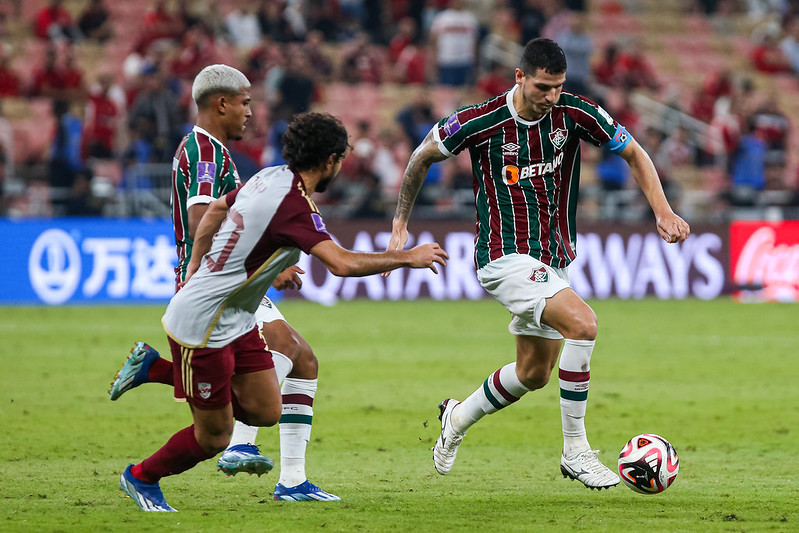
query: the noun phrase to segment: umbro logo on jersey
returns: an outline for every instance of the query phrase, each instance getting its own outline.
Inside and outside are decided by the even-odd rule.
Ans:
[[[567,139],[568,134],[567,130],[563,129],[557,129],[549,134],[549,138],[552,143],[557,149],[561,149],[565,143]]]
[[[262,305],[270,309],[274,306],[273,305],[271,301],[268,297],[264,297],[262,300],[261,305]]]
[[[518,144],[510,142],[512,143],[507,143],[502,145],[502,151],[503,155],[508,156],[517,156],[520,148]]]

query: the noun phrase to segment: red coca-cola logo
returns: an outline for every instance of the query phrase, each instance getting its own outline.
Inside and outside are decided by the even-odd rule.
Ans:
[[[730,227],[730,247],[733,282],[743,289],[765,291],[767,299],[795,301],[799,299],[799,221],[790,221],[779,223],[753,222],[733,222]]]

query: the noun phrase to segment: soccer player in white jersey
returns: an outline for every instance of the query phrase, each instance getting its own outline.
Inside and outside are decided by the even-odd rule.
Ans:
[[[364,253],[348,251],[335,243],[327,232],[323,219],[309,195],[325,189],[338,173],[349,147],[347,132],[340,120],[327,114],[307,113],[295,116],[285,133],[283,155],[288,165],[263,169],[241,187],[212,202],[197,227],[191,259],[187,269],[187,282],[170,301],[162,320],[172,350],[175,395],[185,397],[192,409],[193,424],[176,433],[162,448],[140,463],[128,466],[121,476],[120,487],[143,511],[175,511],[164,499],[159,482],[160,478],[181,473],[220,452],[228,445],[235,418],[261,427],[275,424],[281,416],[281,395],[271,356],[257,327],[255,312],[267,289],[284,269],[297,262],[301,250],[318,258],[336,276],[364,276],[403,267],[428,268],[437,273],[436,265],[445,265],[448,255],[436,242],[418,246],[410,250]],[[277,486],[274,497],[284,488]]]
[[[192,88],[192,95],[198,107],[197,124],[183,139],[176,152],[173,167],[172,212],[178,258],[176,273],[177,286],[185,282],[196,227],[211,202],[240,186],[240,179],[234,162],[226,146],[227,141],[241,138],[250,115],[250,83],[244,74],[229,65],[217,64],[206,67],[196,76]],[[339,498],[309,482],[305,470],[306,452],[313,420],[313,402],[317,386],[318,361],[308,343],[286,320],[271,300],[265,295],[256,314],[259,326],[271,350],[287,413],[279,423],[281,463],[278,484],[297,490],[282,493],[281,498],[293,501],[313,501]],[[109,392],[111,400],[116,400],[127,391],[143,383],[152,382],[173,385],[172,361],[163,358],[147,343],[137,342],[121,370],[116,375]],[[236,422],[229,448],[223,452],[216,466],[228,476],[243,472],[260,475],[272,469],[274,461],[260,454],[256,441],[258,428]],[[278,277],[273,285],[276,289],[301,288],[300,269],[292,265]],[[309,487],[314,487],[314,493],[303,493]],[[303,416],[296,416],[297,408],[303,412]]]
[[[474,175],[477,218],[475,257],[478,278],[484,288],[512,313],[509,330],[516,338],[516,360],[492,372],[482,385],[462,402],[449,398],[440,403],[441,433],[433,449],[434,466],[440,474],[447,474],[453,466],[459,446],[470,425],[546,385],[560,355],[558,372],[563,435],[563,445],[560,465],[562,474],[597,490],[618,484],[619,477],[599,461],[586,436],[584,420],[588,395],[591,357],[598,332],[595,312],[569,286],[567,267],[576,255],[576,217],[581,141],[605,146],[625,159],[654,212],[658,234],[668,243],[680,243],[690,235],[689,225],[671,210],[651,159],[626,130],[598,105],[578,95],[562,92],[567,64],[560,45],[548,39],[535,39],[526,44],[512,89],[477,105],[467,106],[440,121],[413,152],[402,180],[389,249],[401,250],[409,238],[407,227],[414,201],[431,164],[469,150]]]

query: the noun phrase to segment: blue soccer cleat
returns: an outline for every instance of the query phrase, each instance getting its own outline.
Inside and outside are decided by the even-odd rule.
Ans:
[[[280,501],[340,501],[340,498],[321,489],[307,480],[302,483],[293,487],[286,487],[279,483],[275,486],[273,499]]]
[[[128,497],[132,499],[142,511],[149,512],[176,512],[178,511],[167,504],[158,483],[151,484],[138,480],[131,474],[132,463],[125,470],[121,476],[120,481],[120,489]]]
[[[225,473],[227,477],[242,473],[255,474],[260,476],[271,471],[274,465],[273,460],[268,457],[260,455],[260,451],[257,445],[251,444],[241,444],[232,446],[224,451],[217,464],[217,470]]]
[[[149,381],[148,378],[148,372],[150,367],[155,360],[160,357],[159,353],[144,342],[137,342],[132,349],[129,356],[120,370],[116,374],[109,391],[110,399],[114,401],[127,391]]]

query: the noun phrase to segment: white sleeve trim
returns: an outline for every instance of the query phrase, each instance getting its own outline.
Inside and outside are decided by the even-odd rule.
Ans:
[[[199,204],[209,204],[216,199],[212,196],[206,195],[198,195],[192,197],[188,199],[186,204],[187,208]]]
[[[439,135],[438,129],[438,125],[436,123],[431,130],[431,132],[440,152],[447,157],[454,157],[454,154],[449,151],[444,145]]]

